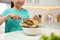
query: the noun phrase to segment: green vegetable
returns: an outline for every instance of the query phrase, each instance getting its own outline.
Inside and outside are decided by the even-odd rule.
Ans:
[[[40,40],[60,40],[60,35],[58,36],[53,33],[51,33],[50,36],[42,35],[43,36],[38,39]]]
[[[60,36],[57,36],[57,40],[60,40]]]
[[[42,38],[38,40],[47,40],[49,38],[45,35],[44,35],[41,37]]]
[[[53,33],[51,33],[50,40],[56,40],[57,38],[57,36]]]

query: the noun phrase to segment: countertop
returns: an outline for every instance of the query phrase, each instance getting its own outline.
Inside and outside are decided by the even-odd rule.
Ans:
[[[41,35],[45,34],[49,35],[51,32],[55,32],[53,33],[60,35],[60,29],[47,28],[41,28],[40,32],[41,31],[42,32],[38,35],[34,36],[30,36],[26,35],[23,31],[17,31],[9,33],[5,33],[4,36],[5,40],[40,40],[38,39],[42,36]]]

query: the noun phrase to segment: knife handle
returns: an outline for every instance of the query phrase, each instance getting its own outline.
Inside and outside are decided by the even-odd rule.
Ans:
[[[20,17],[19,17],[18,20],[22,18]],[[13,17],[10,18],[13,19]]]

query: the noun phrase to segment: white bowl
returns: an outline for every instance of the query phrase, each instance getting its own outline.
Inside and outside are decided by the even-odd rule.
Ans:
[[[23,27],[23,30],[25,34],[30,35],[39,35],[41,33],[40,29],[42,28],[27,28]]]

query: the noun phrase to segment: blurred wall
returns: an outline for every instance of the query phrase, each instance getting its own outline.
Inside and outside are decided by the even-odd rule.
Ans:
[[[5,3],[0,3],[0,16],[3,12],[4,11],[8,8],[8,5]],[[0,26],[0,33],[4,33],[5,29],[4,31],[5,27],[5,22],[1,25]]]

